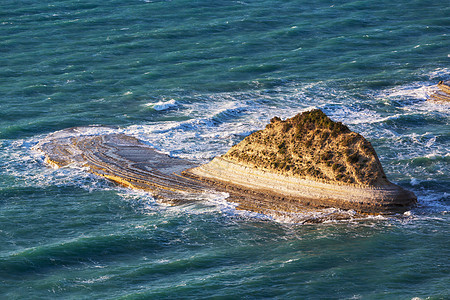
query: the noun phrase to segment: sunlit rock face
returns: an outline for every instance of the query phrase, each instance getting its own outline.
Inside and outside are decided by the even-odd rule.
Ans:
[[[289,176],[325,182],[344,184],[373,185],[382,185],[388,183],[376,153],[371,144],[359,134],[351,131],[346,126],[339,122],[334,122],[320,110],[317,109],[300,114],[284,121],[276,117],[272,119],[265,129],[255,132],[233,147],[225,154],[223,158],[240,164]]]
[[[284,121],[276,117],[262,130],[255,132],[233,147],[223,156],[217,157],[207,164],[188,170],[182,174],[224,187],[236,186],[243,190],[253,190],[266,194],[275,206],[284,206],[292,208],[292,202],[315,207],[334,207],[354,210],[366,213],[383,213],[404,211],[417,200],[415,195],[388,181],[374,149],[366,139],[339,122],[334,122],[319,110],[311,110]]]

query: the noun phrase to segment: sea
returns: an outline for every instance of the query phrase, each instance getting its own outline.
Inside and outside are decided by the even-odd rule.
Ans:
[[[411,0],[334,0],[189,0],[0,0],[0,299],[444,299],[450,299],[450,103],[427,101],[440,80],[450,81],[450,3],[446,1]],[[149,193],[121,187],[76,167],[52,168],[44,163],[44,155],[32,148],[50,133],[74,126],[107,125],[109,132],[119,132],[134,136],[169,155],[204,164],[250,134],[264,127],[274,115],[285,119],[315,107],[367,138],[373,144],[389,180],[417,194],[418,204],[403,214],[304,224],[236,209],[224,193],[208,193],[188,204],[170,206],[156,201]],[[90,134],[105,134],[105,128],[91,127]]]

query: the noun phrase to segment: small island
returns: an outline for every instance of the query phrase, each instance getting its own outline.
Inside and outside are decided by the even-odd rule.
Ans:
[[[417,200],[414,194],[388,181],[375,151],[370,143],[361,135],[351,131],[348,127],[339,122],[334,122],[319,109],[302,113],[284,121],[275,116],[264,130],[255,132],[233,147],[223,156],[214,158],[210,163],[186,171],[182,174],[225,188],[254,191],[262,194],[262,199],[286,210],[291,210],[294,203],[316,207],[334,207],[354,210],[365,213],[382,213],[403,212]]]
[[[126,186],[151,192],[156,198],[169,203],[182,203],[199,199],[198,195],[211,190],[228,193],[228,201],[238,203],[237,208],[274,216],[298,214],[312,209],[335,208],[354,211],[364,214],[392,214],[406,211],[417,201],[414,194],[392,183],[387,179],[374,148],[366,139],[340,122],[334,122],[320,110],[314,109],[284,120],[274,116],[265,129],[254,132],[224,154],[203,165],[199,165],[163,154],[135,138],[122,134],[89,135],[86,127],[71,128],[51,134],[36,145],[35,149],[42,151],[45,155],[47,163],[55,167],[60,167],[75,164],[83,167],[90,172]],[[341,218],[337,212],[335,218]]]

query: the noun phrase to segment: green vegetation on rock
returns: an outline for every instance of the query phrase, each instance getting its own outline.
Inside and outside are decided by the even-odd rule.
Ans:
[[[388,182],[372,145],[361,135],[351,131],[348,127],[340,122],[334,122],[319,109],[315,109],[297,115],[284,121],[277,117],[273,117],[265,129],[255,132],[233,147],[225,154],[223,158],[253,167],[289,176],[293,176],[307,179],[347,184],[372,185],[384,184]]]

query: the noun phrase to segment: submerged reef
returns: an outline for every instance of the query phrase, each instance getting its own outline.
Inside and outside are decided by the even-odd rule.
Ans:
[[[417,201],[414,194],[388,181],[375,151],[366,139],[339,122],[334,122],[321,111],[317,109],[302,113],[284,121],[275,116],[264,129],[251,134],[223,155],[215,158],[207,164],[199,165],[163,154],[135,138],[122,134],[89,135],[86,127],[71,128],[51,134],[34,147],[45,154],[47,164],[58,167],[74,164],[84,167],[88,171],[129,187],[147,190],[163,202],[180,203],[202,199],[201,194],[213,191],[228,193],[227,200],[238,204],[237,208],[275,216],[287,216],[292,220],[308,211],[332,208],[354,211],[365,214],[371,214],[404,212]],[[341,219],[350,216],[339,209],[327,214],[326,219]]]

